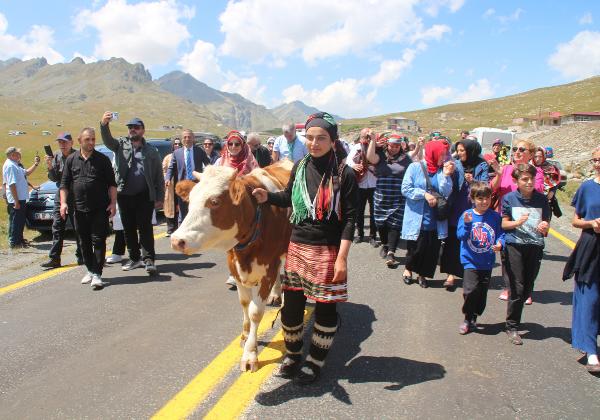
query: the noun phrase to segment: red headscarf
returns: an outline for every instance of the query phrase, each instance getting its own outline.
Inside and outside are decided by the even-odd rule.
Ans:
[[[246,143],[242,135],[237,131],[232,131],[227,134],[226,141],[223,149],[221,159],[221,166],[227,166],[235,168],[239,175],[245,175],[255,168],[259,166],[252,153],[249,146]],[[228,142],[232,140],[237,140],[242,143],[241,150],[237,155],[233,156],[229,151]]]
[[[425,146],[425,158],[427,166],[428,173],[433,174],[437,172],[443,165],[443,161],[440,165],[439,163],[441,157],[445,157],[448,153],[449,145],[446,141],[441,141],[436,140],[428,142]]]

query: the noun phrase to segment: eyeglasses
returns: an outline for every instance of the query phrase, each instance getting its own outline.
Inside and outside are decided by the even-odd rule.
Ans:
[[[528,151],[528,149],[524,147],[513,147],[512,150],[512,152],[517,152],[517,151],[521,153],[525,153],[523,152]]]
[[[240,142],[229,142],[227,143],[228,147],[241,147],[242,143]]]
[[[213,146],[213,143],[204,143],[203,145],[204,147]]]
[[[592,158],[591,160],[590,158],[590,163],[595,164],[599,164],[600,162],[600,158]]]
[[[173,144],[175,145],[173,146],[181,146],[181,143],[177,142]]]
[[[128,128],[129,130],[133,129],[138,130],[142,128],[142,126],[140,125],[129,125]]]

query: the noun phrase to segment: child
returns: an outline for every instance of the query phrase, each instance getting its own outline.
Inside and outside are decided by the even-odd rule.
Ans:
[[[504,196],[502,202],[502,227],[506,232],[505,240],[506,244],[504,266],[509,282],[510,291],[507,309],[506,330],[510,343],[521,346],[522,340],[518,333],[524,303],[533,290],[535,278],[537,277],[543,256],[544,238],[548,233],[550,213],[547,199],[543,194],[535,191],[534,186],[537,169],[531,164],[519,164],[514,166],[512,176],[517,185],[517,190]]]
[[[478,315],[482,315],[486,305],[487,295],[492,269],[495,262],[495,252],[501,251],[504,240],[504,234],[501,227],[502,223],[500,215],[490,208],[492,193],[490,186],[485,182],[474,182],[470,188],[470,198],[475,207],[466,211],[459,219],[457,229],[457,237],[460,242],[460,260],[465,270],[463,280],[463,294],[464,302],[462,310],[465,317],[459,328],[459,333],[463,335],[476,329],[476,320]]]

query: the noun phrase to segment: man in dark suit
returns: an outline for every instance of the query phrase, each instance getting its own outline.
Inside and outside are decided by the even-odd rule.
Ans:
[[[192,130],[187,129],[182,132],[182,141],[183,147],[173,152],[173,156],[165,176],[165,185],[168,187],[173,177],[175,184],[180,180],[191,180],[196,181],[193,175],[193,171],[202,172],[205,167],[210,164],[210,159],[202,148],[194,147],[195,139],[194,134]],[[177,196],[177,203],[179,207],[179,224],[184,219],[188,211],[188,203],[184,201],[181,197]]]

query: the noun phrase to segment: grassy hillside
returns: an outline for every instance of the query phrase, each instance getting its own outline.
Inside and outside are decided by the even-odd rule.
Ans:
[[[405,117],[417,120],[425,133],[435,130],[439,130],[451,136],[457,136],[462,129],[471,129],[478,126],[501,127],[505,128],[512,125],[513,118],[542,114],[553,111],[557,111],[562,113],[600,111],[600,77],[594,77],[585,80],[558,86],[537,89],[518,94],[500,98],[474,102],[447,105],[433,108],[413,111],[401,111],[391,114],[347,120],[342,123],[342,132],[352,131],[358,128],[368,126],[379,128],[385,127],[387,118],[399,114]]]

